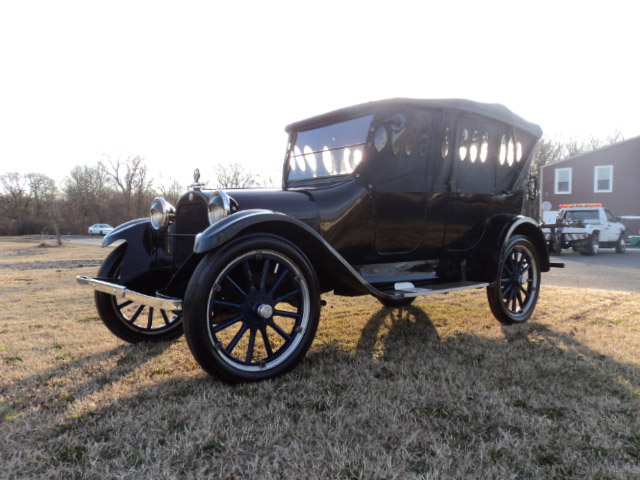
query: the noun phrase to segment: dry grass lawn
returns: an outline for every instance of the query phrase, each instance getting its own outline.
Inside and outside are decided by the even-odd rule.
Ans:
[[[274,381],[231,387],[206,376],[192,358],[183,338],[173,343],[132,346],[113,337],[96,316],[91,291],[74,283],[77,274],[94,274],[106,251],[98,247],[71,245],[50,249],[12,239],[0,239],[0,478],[267,478],[343,478],[347,479],[394,478],[592,478],[640,479],[640,295],[620,292],[543,287],[538,308],[529,324],[503,328],[490,314],[483,290],[427,297],[404,309],[384,309],[373,298],[343,298],[327,295],[316,340],[304,362],[290,374]]]

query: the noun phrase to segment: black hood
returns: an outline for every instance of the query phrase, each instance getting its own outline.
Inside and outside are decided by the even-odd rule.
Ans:
[[[319,219],[318,209],[313,199],[308,193],[300,191],[286,191],[279,189],[254,188],[252,189],[224,189],[230,198],[237,202],[239,210],[260,209],[272,210],[286,214],[303,221],[311,221]]]

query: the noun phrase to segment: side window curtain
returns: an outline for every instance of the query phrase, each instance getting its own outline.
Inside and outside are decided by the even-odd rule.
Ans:
[[[495,189],[495,141],[495,130],[487,119],[480,119],[470,115],[462,115],[457,122],[457,130],[453,147],[452,193],[470,193],[493,194]]]
[[[495,194],[503,194],[513,192],[518,186],[518,181],[524,171],[524,167],[526,163],[525,152],[527,146],[525,137],[513,128],[505,125],[501,130],[499,137],[498,152],[496,170],[496,183]]]
[[[421,153],[425,147],[420,144],[421,117],[410,111],[392,111],[377,115],[371,127],[371,134],[368,141],[370,145],[369,151],[373,158],[369,166],[372,183],[376,190],[390,192],[423,192],[425,188],[425,181],[427,166]]]

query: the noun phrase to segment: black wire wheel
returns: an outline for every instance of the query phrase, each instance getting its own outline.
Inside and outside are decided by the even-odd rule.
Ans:
[[[540,278],[540,271],[535,248],[526,236],[517,235],[509,239],[505,247],[499,269],[497,280],[487,288],[487,296],[492,313],[502,324],[511,324],[524,322],[528,320],[534,311],[539,294]]]
[[[318,286],[314,271],[304,254],[293,245],[278,237],[261,236],[242,239],[219,252],[209,254],[201,262],[193,274],[185,296],[185,332],[188,345],[199,364],[210,374],[230,383],[262,380],[280,375],[290,370],[300,362],[313,341],[318,323],[320,307]]]
[[[95,292],[95,301],[98,312],[103,322],[111,332],[121,339],[131,343],[137,343],[145,341],[157,342],[177,338],[182,334],[182,315],[180,311],[170,311],[158,309],[127,299],[117,298],[116,296],[101,292]],[[106,279],[118,284],[126,250],[126,244],[122,244],[113,250],[106,258],[98,272],[98,278]]]

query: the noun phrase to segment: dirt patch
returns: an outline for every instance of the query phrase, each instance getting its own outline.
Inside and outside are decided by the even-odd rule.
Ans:
[[[56,244],[51,243],[47,242],[42,242],[36,246],[38,247],[36,248],[58,248],[61,247]]]

